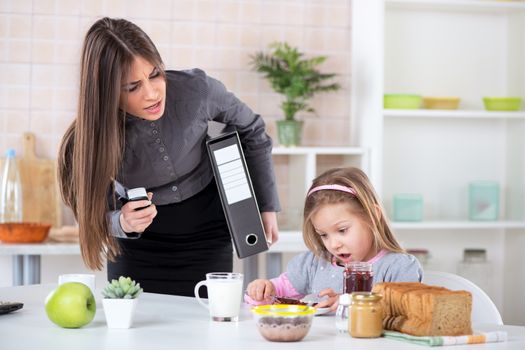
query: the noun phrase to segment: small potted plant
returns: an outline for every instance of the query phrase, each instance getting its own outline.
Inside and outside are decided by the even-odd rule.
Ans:
[[[138,300],[137,298],[143,291],[139,283],[137,283],[129,277],[120,276],[118,280],[113,279],[103,290],[102,293],[104,298],[102,301],[107,324],[109,328],[130,328],[132,323],[134,313]]]
[[[327,56],[318,56],[306,59],[298,49],[286,43],[277,42],[270,45],[270,53],[258,52],[251,56],[251,62],[253,69],[262,74],[270,83],[274,91],[283,95],[284,99],[280,106],[284,114],[284,120],[277,121],[279,143],[284,146],[291,146],[300,145],[302,130],[302,121],[296,120],[296,114],[301,111],[316,112],[313,108],[309,106],[309,100],[317,93],[321,92],[336,91],[340,89],[340,84],[329,81],[337,75],[332,73],[322,73],[316,68],[326,60]]]

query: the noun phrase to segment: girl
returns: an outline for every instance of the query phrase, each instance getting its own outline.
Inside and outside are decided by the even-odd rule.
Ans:
[[[401,247],[391,231],[386,215],[370,182],[365,173],[356,168],[330,169],[314,180],[306,198],[304,212],[303,238],[309,251],[294,257],[289,263],[286,272],[271,280],[259,279],[250,283],[247,288],[247,302],[252,303],[270,302],[274,296],[280,297],[299,298],[312,293],[326,298],[316,306],[335,308],[338,294],[342,293],[344,265],[352,261],[365,261],[371,263],[374,275],[373,282],[412,281],[422,281],[422,268],[415,257],[406,253]]]
[[[268,241],[276,242],[278,234],[276,216],[279,206],[271,158],[272,141],[266,133],[263,120],[225,88],[223,84],[198,69],[183,71],[165,71],[161,57],[152,41],[139,27],[123,19],[102,18],[94,23],[86,34],[81,60],[78,114],[62,140],[59,157],[59,179],[64,202],[72,208],[78,222],[82,256],[88,268],[101,269],[108,258],[108,281],[122,275],[134,277],[147,292],[193,296],[193,287],[210,271],[232,271],[233,249],[205,145],[208,121],[213,120],[234,126],[239,133],[252,179]],[[144,187],[149,191],[149,199],[121,204],[115,194],[124,195],[125,188]]]

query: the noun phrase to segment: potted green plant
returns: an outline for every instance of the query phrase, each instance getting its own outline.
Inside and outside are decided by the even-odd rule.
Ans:
[[[104,298],[102,301],[108,328],[130,328],[131,326],[135,309],[138,302],[138,297],[143,291],[139,283],[137,283],[129,277],[120,276],[118,280],[113,279],[103,290],[102,293]]]
[[[262,74],[270,83],[273,90],[284,97],[280,107],[284,114],[284,120],[277,121],[279,143],[284,146],[291,146],[300,145],[303,122],[296,119],[296,114],[301,111],[316,112],[309,104],[309,100],[317,93],[321,92],[336,91],[340,89],[340,84],[330,81],[337,75],[333,73],[321,73],[317,67],[327,59],[326,55],[309,58],[304,58],[304,54],[297,49],[284,42],[278,42],[270,45],[270,53],[257,52],[250,57],[253,69]]]

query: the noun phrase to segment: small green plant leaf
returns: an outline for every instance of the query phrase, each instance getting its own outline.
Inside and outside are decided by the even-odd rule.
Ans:
[[[139,283],[137,283],[129,277],[120,276],[118,280],[113,279],[102,291],[104,298],[115,299],[130,299],[137,298],[143,291]]]

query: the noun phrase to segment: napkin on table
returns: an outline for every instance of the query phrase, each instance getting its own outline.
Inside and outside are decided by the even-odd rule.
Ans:
[[[384,331],[383,334],[384,337],[416,344],[428,346],[444,346],[453,345],[476,344],[494,342],[503,342],[507,340],[507,332],[503,331],[483,332],[477,332],[475,331],[473,335],[459,336],[415,336],[393,331]]]

